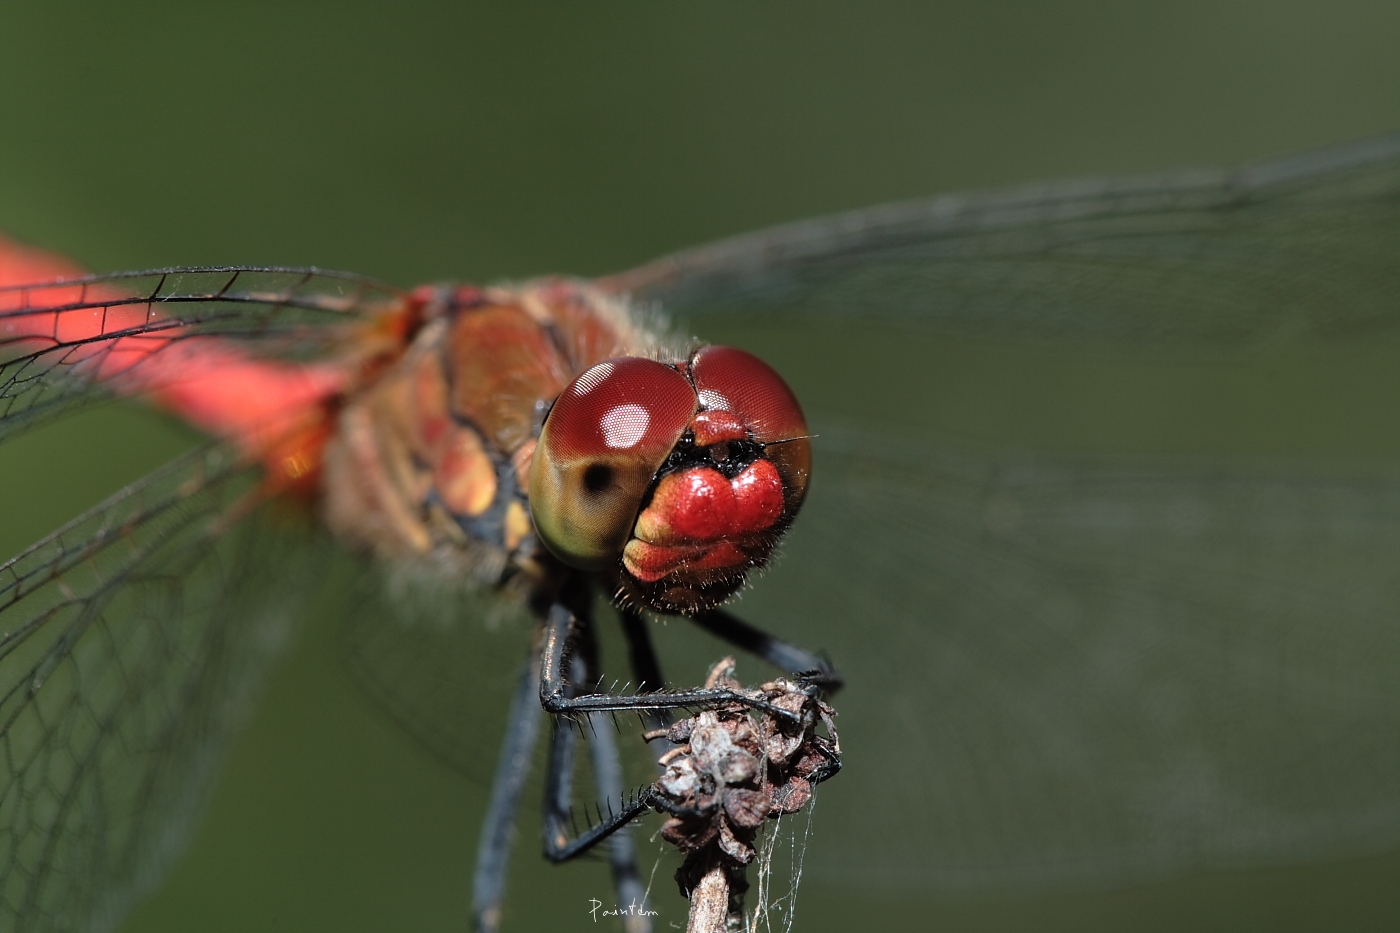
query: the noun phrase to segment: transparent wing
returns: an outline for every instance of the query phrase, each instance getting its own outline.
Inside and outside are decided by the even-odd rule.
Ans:
[[[253,344],[258,358],[305,360],[320,357],[346,339],[345,325],[403,307],[408,297],[398,290],[366,278],[311,269],[232,267],[208,269],[174,269],[103,275],[0,287],[0,438],[122,389],[127,376],[127,391],[150,388],[132,383],[130,375],[190,346],[200,338],[221,337],[224,347]]]
[[[872,208],[753,233],[680,253],[599,282],[605,287],[660,306],[702,326],[699,316],[722,312],[811,322],[815,318],[887,323],[957,335],[1027,340],[1120,341],[1232,346],[1297,334],[1328,336],[1392,327],[1400,317],[1400,148],[1399,136],[1231,171],[1199,170],[1134,179],[1087,179],[998,192],[961,194]]]
[[[307,587],[305,570],[314,553],[299,522],[245,510],[257,478],[223,450],[198,451],[131,486],[0,567],[0,746],[0,926],[10,930],[91,931],[115,927],[131,900],[158,877],[187,835],[231,730],[237,724],[263,669],[298,611],[294,595]],[[270,582],[279,579],[298,584],[279,589]]]
[[[366,584],[345,627],[343,644],[348,671],[389,715],[436,756],[484,788],[490,786],[506,724],[508,706],[523,663],[538,663],[540,627],[522,599],[500,591],[462,585],[447,574],[366,567],[360,578]],[[593,728],[608,728],[620,734],[619,745],[629,789],[654,781],[655,755],[639,737],[647,727],[636,717],[599,717],[596,724],[578,730],[586,741]],[[612,611],[599,600],[597,623],[602,642],[603,689],[628,689],[627,653]],[[576,798],[581,807],[617,803],[598,800],[586,768],[575,778]],[[537,761],[524,797],[527,808],[537,807],[543,792],[543,761]]]
[[[846,672],[849,688],[836,698],[848,766],[823,794],[808,866],[830,882],[925,890],[1123,881],[1182,870],[1350,855],[1400,846],[1400,694],[1395,687],[1400,665],[1400,565],[1400,471],[1323,475],[1246,464],[991,453],[819,423],[819,473],[779,566],[744,598],[742,613],[798,640],[828,648]]]
[[[1136,180],[1090,180],[900,204],[777,228],[686,252],[602,281],[603,286],[664,307],[707,339],[731,340],[764,353],[810,407],[847,420],[814,417],[814,484],[779,566],[744,595],[740,613],[799,642],[828,648],[850,684],[837,699],[848,766],[824,793],[809,863],[832,882],[947,889],[1116,881],[1190,869],[1360,854],[1400,846],[1400,746],[1386,740],[1400,721],[1397,546],[1400,533],[1400,474],[1309,473],[1274,460],[1237,463],[1000,453],[952,446],[932,426],[978,424],[950,413],[967,407],[995,423],[1005,402],[1053,419],[1052,399],[1074,398],[1074,360],[1112,361],[1120,381],[1141,361],[1179,360],[1181,350],[1237,361],[1230,348],[1294,346],[1375,333],[1400,322],[1400,136],[1233,171],[1194,171]],[[1024,366],[1032,352],[1064,360],[1036,395]],[[941,371],[985,365],[983,351],[1000,366],[987,383],[942,379]],[[1163,399],[1135,397],[1114,412],[1129,420]],[[1015,354],[1000,344],[1046,344]]]
[[[533,653],[538,624],[520,600],[493,590],[463,584],[447,572],[434,574],[399,568],[365,567],[361,579],[365,584],[344,630],[343,645],[347,670],[396,722],[445,762],[483,786],[490,786],[512,690],[522,665]]]

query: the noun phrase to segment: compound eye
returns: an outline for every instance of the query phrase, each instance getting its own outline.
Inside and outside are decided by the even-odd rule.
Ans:
[[[795,511],[805,494],[811,467],[810,446],[805,418],[794,394],[778,373],[756,356],[733,347],[711,346],[697,352],[692,361],[691,374],[702,409],[730,412],[743,422],[753,439],[766,445],[765,454],[777,467],[783,481],[789,512]]]
[[[616,561],[628,539],[647,488],[685,431],[696,409],[696,393],[686,378],[669,366],[647,359],[628,357],[609,360],[588,369],[560,394],[543,427],[531,466],[529,492],[531,512],[537,534],[550,551],[569,565],[586,570],[601,570]]]

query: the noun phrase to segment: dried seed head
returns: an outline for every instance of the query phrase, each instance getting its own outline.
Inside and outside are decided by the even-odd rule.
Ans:
[[[754,842],[759,828],[768,820],[800,811],[813,799],[813,785],[834,774],[841,764],[832,708],[818,698],[815,689],[778,678],[757,690],[743,690],[733,678],[734,660],[727,657],[712,668],[705,685],[745,694],[774,708],[758,711],[742,702],[727,703],[671,725],[667,737],[677,746],[661,758],[665,771],[654,788],[663,801],[657,808],[676,814],[664,824],[661,835],[688,856],[675,878],[687,897],[703,876],[720,865],[728,875],[731,892],[744,889],[744,867],[756,857]],[[828,735],[817,735],[817,724],[824,726]]]

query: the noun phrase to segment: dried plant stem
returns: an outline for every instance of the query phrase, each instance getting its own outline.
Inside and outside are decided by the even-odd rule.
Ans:
[[[687,933],[726,933],[729,908],[729,884],[726,869],[720,860],[714,859],[709,869],[700,879],[690,894],[690,906]]]

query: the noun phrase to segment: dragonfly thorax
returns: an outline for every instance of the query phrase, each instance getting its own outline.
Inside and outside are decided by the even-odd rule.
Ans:
[[[529,463],[544,411],[574,377],[608,355],[650,351],[654,338],[633,322],[624,304],[571,281],[548,280],[513,289],[422,289],[424,324],[408,336],[400,359],[346,401],[325,455],[324,510],[330,527],[376,552],[399,559],[456,553],[486,582],[497,582],[512,565],[533,560],[536,552],[526,493]]]
[[[496,583],[522,567],[541,577],[552,563],[601,574],[615,583],[621,598],[666,612],[693,612],[712,607],[736,591],[751,570],[763,566],[802,502],[810,463],[805,424],[795,397],[770,367],[741,350],[707,347],[675,362],[658,362],[657,340],[632,320],[625,305],[578,284],[552,280],[515,289],[464,289],[424,292],[423,326],[406,336],[402,357],[347,400],[325,453],[324,510],[332,529],[385,555],[411,558],[455,554],[483,582]]]

